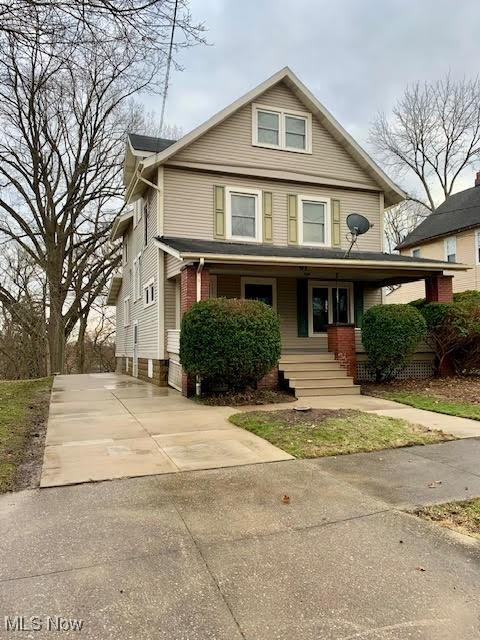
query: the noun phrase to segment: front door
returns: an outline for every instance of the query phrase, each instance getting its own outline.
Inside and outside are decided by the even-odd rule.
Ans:
[[[135,322],[133,328],[133,342],[134,340],[133,349],[133,369],[132,373],[134,377],[138,377],[138,324],[139,323]]]
[[[329,320],[329,291],[328,287],[318,286],[312,286],[311,291],[311,301],[310,334],[326,333]]]

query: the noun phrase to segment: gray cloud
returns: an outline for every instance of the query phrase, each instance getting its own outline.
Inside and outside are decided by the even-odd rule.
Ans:
[[[208,30],[207,37],[212,46],[192,48],[181,53],[180,62],[186,70],[173,73],[167,107],[166,121],[179,125],[186,132],[285,65],[289,66],[356,139],[365,146],[371,120],[378,109],[388,111],[407,83],[438,78],[449,71],[456,76],[471,76],[477,73],[480,56],[478,0],[366,0],[294,0],[191,0],[191,9],[196,20],[204,20]],[[157,100],[149,99],[149,107],[158,107]]]

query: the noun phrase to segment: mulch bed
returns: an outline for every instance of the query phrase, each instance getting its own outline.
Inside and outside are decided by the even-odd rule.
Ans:
[[[378,384],[372,383],[362,384],[362,390],[369,395],[380,395],[385,392],[389,392],[406,391],[414,393],[428,394],[430,396],[448,400],[456,400],[462,402],[473,404],[480,405],[480,377],[476,376],[457,376],[446,378],[435,378],[411,380],[399,380],[383,384]]]
[[[200,403],[212,406],[230,406],[263,405],[294,402],[296,399],[293,395],[282,391],[266,390],[247,390],[240,392],[227,392],[220,394],[214,394],[197,399]]]

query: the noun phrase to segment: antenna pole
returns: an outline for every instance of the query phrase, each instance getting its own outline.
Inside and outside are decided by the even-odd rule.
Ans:
[[[349,257],[350,253],[358,238],[358,233],[354,232],[353,232],[351,234],[351,240],[350,245],[346,252],[344,256],[344,259]]]

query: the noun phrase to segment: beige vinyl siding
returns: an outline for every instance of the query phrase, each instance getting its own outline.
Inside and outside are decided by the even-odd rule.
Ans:
[[[297,327],[297,291],[296,278],[280,276],[276,278],[277,282],[277,311],[280,317],[281,326],[282,344],[282,349],[316,349],[322,351],[327,351],[327,336],[299,337]],[[217,274],[217,297],[236,298],[241,297],[241,274]],[[381,289],[369,287],[364,291],[364,310],[381,301]],[[255,275],[272,277],[271,273],[264,272]],[[248,272],[249,277],[253,274]]]
[[[165,270],[166,278],[172,278],[180,273],[180,268],[182,264],[182,261],[169,254],[165,254]]]
[[[167,344],[167,331],[179,328],[175,325],[177,324],[176,313],[176,290],[178,286],[178,281],[175,277],[169,280],[167,278],[164,283],[165,299],[164,298],[165,310],[165,344]]]
[[[117,301],[116,342],[116,354],[133,357],[133,323],[138,322],[139,347],[138,352],[139,358],[158,358],[158,331],[159,297],[158,248],[153,240],[157,233],[157,191],[150,189],[143,193],[148,202],[149,214],[149,241],[147,247],[144,246],[144,221],[143,216],[136,227],[130,226],[128,234],[128,264],[122,266],[122,284]],[[142,297],[134,301],[133,262],[139,253],[141,254],[142,268],[142,285],[141,289]],[[145,308],[143,298],[143,285],[153,277],[155,281],[155,304]],[[123,302],[126,295],[130,295],[130,327],[123,328]]]
[[[297,171],[325,177],[361,182],[367,185],[373,185],[372,179],[351,157],[335,138],[327,131],[315,117],[312,118],[312,154],[261,148],[252,145],[252,104],[250,103],[239,110],[219,125],[182,150],[171,159],[178,161],[221,163],[245,166],[254,166],[279,170]],[[307,112],[306,107],[282,81],[270,89],[256,99],[254,103],[281,109]]]
[[[448,268],[444,273],[453,275],[453,291],[458,292],[475,289],[480,289],[480,265],[477,264],[476,243],[475,237],[477,230],[473,229],[456,234],[451,234],[456,236],[456,261],[472,268],[462,272],[449,272]],[[407,283],[385,296],[385,302],[399,304],[409,302],[416,299],[425,297],[425,285],[423,280],[411,283]],[[444,237],[418,246],[421,257],[445,261]],[[412,249],[401,251],[402,255],[411,255]]]
[[[347,248],[348,244],[346,237],[347,232],[346,217],[349,213],[356,212],[367,216],[374,226],[368,233],[360,237],[356,247],[358,250],[381,251],[382,244],[380,219],[382,215],[380,193],[360,191],[254,178],[231,176],[166,167],[165,172],[165,235],[172,237],[186,237],[210,240],[214,239],[214,212],[213,201],[214,185],[221,184],[238,188],[247,188],[272,192],[273,202],[273,244],[287,246],[287,194],[293,194],[340,199],[341,212],[341,238],[342,248]]]

